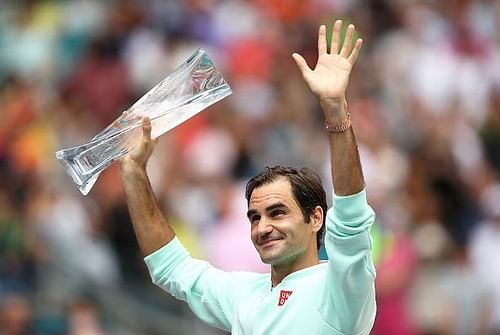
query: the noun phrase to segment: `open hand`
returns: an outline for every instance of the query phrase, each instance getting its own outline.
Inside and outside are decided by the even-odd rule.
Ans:
[[[345,93],[348,83],[350,72],[358,56],[362,43],[362,39],[357,39],[352,48],[352,38],[355,25],[349,24],[343,45],[340,48],[340,32],[342,25],[342,20],[337,20],[333,27],[333,33],[330,53],[328,53],[326,35],[326,25],[320,25],[318,36],[318,60],[314,70],[309,67],[303,57],[295,52],[292,56],[301,72],[304,79],[311,90],[317,97],[321,101],[342,101],[345,97]]]

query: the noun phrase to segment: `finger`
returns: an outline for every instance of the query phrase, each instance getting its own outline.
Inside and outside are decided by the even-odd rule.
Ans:
[[[352,42],[352,38],[354,29],[354,25],[350,24],[349,25],[347,29],[346,34],[342,48],[340,52],[340,55],[346,58],[348,57],[351,51]]]
[[[340,39],[340,33],[342,25],[342,20],[336,20],[333,27],[332,40],[331,49],[330,53],[333,54],[338,54]]]
[[[292,56],[301,72],[304,77],[305,75],[311,70],[307,64],[306,60],[299,54],[297,53],[293,53]]]
[[[320,56],[327,53],[327,46],[326,31],[326,27],[325,25],[321,25],[319,28],[318,37],[318,56]]]
[[[151,134],[152,128],[151,121],[149,117],[144,117],[142,121],[143,138],[148,142],[151,140]]]
[[[358,58],[359,52],[361,48],[363,40],[360,38],[358,38],[355,43],[354,49],[352,51],[349,57],[348,58],[349,63],[352,65],[356,62],[357,58]]]

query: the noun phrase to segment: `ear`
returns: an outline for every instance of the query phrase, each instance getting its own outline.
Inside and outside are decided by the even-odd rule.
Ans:
[[[316,206],[313,211],[310,217],[310,223],[314,232],[318,232],[321,228],[323,224],[323,220],[324,214],[323,210],[320,206]]]

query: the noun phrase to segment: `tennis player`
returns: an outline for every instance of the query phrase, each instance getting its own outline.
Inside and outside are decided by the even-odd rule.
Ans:
[[[318,62],[313,70],[299,54],[292,55],[307,85],[319,101],[325,120],[325,132],[329,140],[334,191],[332,208],[327,211],[325,193],[318,175],[306,168],[299,169],[280,167],[269,168],[248,182],[246,192],[250,225],[250,237],[263,262],[271,265],[271,273],[265,274],[242,272],[222,272],[204,261],[192,258],[178,239],[159,209],[145,167],[157,141],[151,138],[151,123],[147,118],[143,122],[143,138],[141,143],[120,162],[125,195],[137,238],[154,283],[186,303],[199,318],[211,325],[230,332],[234,335],[245,334],[262,335],[357,334],[370,334],[376,311],[374,282],[375,271],[371,256],[370,228],[374,220],[374,213],[367,203],[363,175],[345,95],[351,70],[357,59],[362,43],[361,38],[352,43],[354,25],[348,25],[344,42],[339,41],[342,21],[338,20],[333,27],[331,49],[327,49],[326,28],[323,24],[319,29],[318,44]],[[319,262],[318,249],[325,229],[324,243],[330,260]]]

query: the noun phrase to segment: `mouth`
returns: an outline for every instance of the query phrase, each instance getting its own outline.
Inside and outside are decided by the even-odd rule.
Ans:
[[[260,241],[258,245],[263,248],[271,247],[272,246],[281,240],[283,239],[281,238],[270,238]]]

